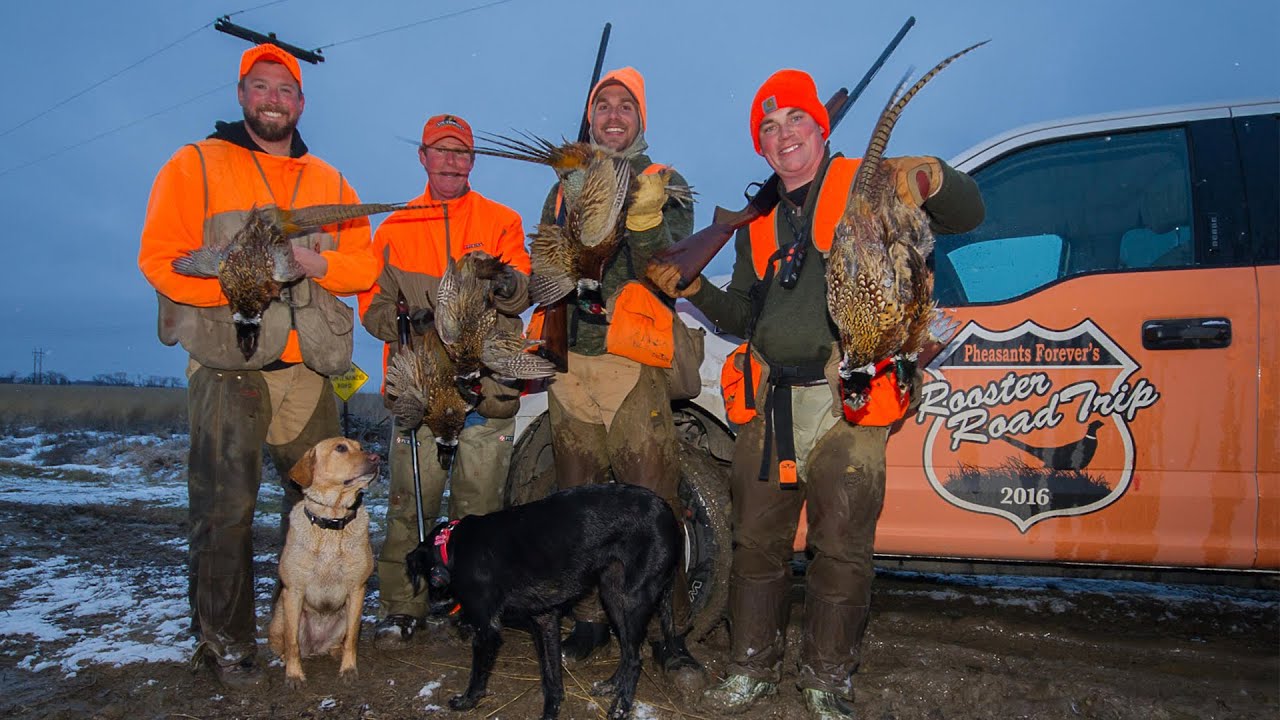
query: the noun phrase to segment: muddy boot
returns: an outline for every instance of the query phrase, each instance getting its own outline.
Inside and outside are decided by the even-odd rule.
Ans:
[[[266,676],[257,662],[254,653],[238,655],[234,652],[219,653],[211,642],[203,641],[197,645],[191,665],[193,673],[204,666],[208,666],[223,689],[232,692],[240,692],[252,690],[265,682]]]
[[[670,644],[659,641],[650,642],[655,663],[666,673],[672,673],[686,668],[695,669],[701,669],[702,665],[693,657],[687,646],[685,636],[675,636]]]
[[[602,648],[608,644],[610,633],[608,624],[603,622],[576,621],[574,626],[569,635],[564,638],[561,645],[562,655],[565,660],[580,663],[590,658],[598,649]]]
[[[811,688],[804,688],[802,692],[804,703],[810,717],[814,720],[844,720],[856,718],[856,713],[853,707],[835,694],[830,692]]]
[[[772,682],[739,674],[731,674],[721,683],[707,690],[703,695],[704,702],[714,708],[729,711],[746,709],[761,698],[774,695],[777,691],[777,685]]]

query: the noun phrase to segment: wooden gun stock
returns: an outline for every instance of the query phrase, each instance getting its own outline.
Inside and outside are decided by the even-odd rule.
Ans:
[[[568,315],[567,310],[568,302],[572,295],[543,307],[544,314],[541,341],[537,353],[555,366],[557,372],[563,373],[567,372],[568,338]]]

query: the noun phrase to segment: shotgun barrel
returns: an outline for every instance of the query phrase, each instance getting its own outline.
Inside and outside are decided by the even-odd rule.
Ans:
[[[670,263],[679,267],[681,278],[676,288],[683,291],[700,274],[738,229],[769,213],[779,201],[778,178],[776,173],[762,184],[743,209],[735,212],[719,207],[715,209],[712,224],[653,256],[651,263]],[[915,23],[913,15],[903,25],[851,93],[843,87],[831,96],[825,104],[830,120],[830,131],[832,132]]]
[[[571,295],[541,308],[544,315],[541,342],[538,352],[555,366],[557,372],[566,372],[568,365],[568,301],[575,295]],[[611,31],[611,23],[605,23],[600,41],[577,138],[578,142],[587,142],[590,137],[590,124],[589,107],[591,100],[591,93],[599,81]],[[563,226],[565,220],[565,210],[563,202],[556,223]]]

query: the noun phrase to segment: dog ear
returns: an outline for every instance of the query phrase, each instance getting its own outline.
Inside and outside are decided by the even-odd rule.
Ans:
[[[312,483],[316,457],[316,451],[314,447],[307,451],[304,455],[293,467],[289,472],[289,478],[303,488],[309,487]]]

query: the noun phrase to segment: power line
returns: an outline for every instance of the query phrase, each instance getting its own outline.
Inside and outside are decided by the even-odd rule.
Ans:
[[[87,139],[65,147],[24,164],[12,167],[0,172],[0,177],[2,177],[60,155],[72,150],[166,113],[217,92],[225,90],[237,84],[236,80],[219,86],[187,99],[181,102],[98,134]]]
[[[0,172],[0,178],[32,166],[171,111],[236,84],[231,82],[219,86],[176,104],[98,134],[25,163],[8,168]],[[416,26],[434,22],[512,2],[514,0],[497,0],[489,3],[378,31],[368,34],[335,42],[316,49],[321,50],[363,40]],[[167,46],[61,103],[58,106],[66,103],[131,68],[188,38],[196,32],[212,25],[212,21]],[[266,3],[222,16],[228,17],[288,1],[286,0],[273,0]],[[37,118],[56,108],[51,108],[4,133],[0,133],[0,138]]]
[[[0,138],[5,137],[93,90],[177,45],[214,24],[214,20],[198,27],[168,44],[104,78],[75,93],[0,133]],[[288,0],[274,0],[257,6],[227,14],[225,18],[284,2]]]
[[[321,50],[364,40],[393,32],[458,16],[511,2],[514,0],[498,0],[487,4],[464,9],[382,30],[356,37],[321,46],[316,50]]]

